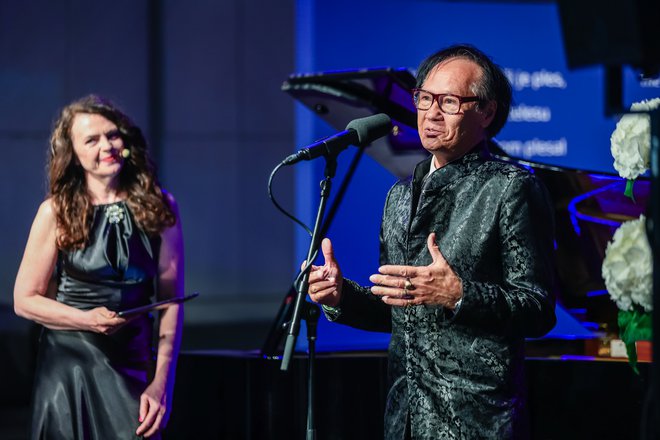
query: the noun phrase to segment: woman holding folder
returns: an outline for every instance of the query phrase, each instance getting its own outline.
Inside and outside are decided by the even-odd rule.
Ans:
[[[36,214],[15,283],[14,300],[16,314],[42,325],[33,398],[32,439],[158,438],[167,421],[171,406],[176,364],[180,344],[183,307],[174,303],[162,312],[158,328],[157,357],[153,359],[152,317],[147,313],[136,313],[121,317],[118,312],[149,304],[154,296],[159,301],[183,296],[183,238],[175,199],[160,187],[141,130],[112,103],[91,94],[63,108],[51,136],[49,162],[49,194]]]

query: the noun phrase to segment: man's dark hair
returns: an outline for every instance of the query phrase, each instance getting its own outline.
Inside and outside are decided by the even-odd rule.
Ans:
[[[493,120],[486,130],[488,137],[493,137],[499,132],[506,122],[510,110],[512,93],[511,86],[503,71],[485,54],[478,49],[470,45],[454,45],[436,52],[425,59],[418,68],[416,80],[416,87],[421,88],[429,73],[439,64],[452,58],[461,58],[469,60],[481,67],[482,73],[481,80],[474,87],[473,92],[484,101],[494,100],[497,104],[497,109]]]

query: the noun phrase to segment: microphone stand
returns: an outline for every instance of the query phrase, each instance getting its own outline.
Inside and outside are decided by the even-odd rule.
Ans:
[[[319,307],[309,302],[304,301],[305,314],[303,316],[306,322],[308,345],[308,380],[307,397],[308,395],[307,406],[307,417],[306,440],[316,440],[315,403],[315,368],[316,350],[317,326],[320,315]]]
[[[306,440],[315,440],[316,434],[314,415],[314,384],[316,328],[320,313],[319,307],[305,300],[309,285],[309,276],[312,260],[318,250],[321,236],[321,225],[331,188],[333,178],[336,172],[337,165],[336,154],[331,154],[326,157],[325,177],[321,182],[320,200],[306,262],[308,267],[299,283],[291,320],[287,326],[288,332],[282,358],[281,368],[282,372],[287,370],[293,353],[300,328],[300,321],[303,317],[307,322],[308,352],[308,410]]]
[[[265,358],[280,358],[283,344],[285,340],[284,336],[287,328],[295,296],[297,293],[297,285],[292,285],[289,289],[282,303],[261,350],[262,354]],[[344,196],[360,161],[365,151],[365,147],[359,147],[347,170],[335,197],[326,214],[322,226],[320,236],[325,237],[339,208],[340,203]]]

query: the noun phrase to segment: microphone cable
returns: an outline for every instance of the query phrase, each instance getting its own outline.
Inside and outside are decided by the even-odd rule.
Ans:
[[[268,192],[269,198],[278,210],[286,216],[305,229],[305,230],[311,238],[313,234],[310,228],[300,220],[283,208],[276,200],[272,189],[274,177],[283,165],[288,165],[284,162],[280,162],[271,172],[268,182]],[[299,272],[292,284],[296,292],[302,287],[299,285],[304,275],[309,272],[318,254],[319,250],[317,247],[314,252],[311,259],[305,262],[305,266]]]
[[[350,163],[349,167],[340,184],[338,193],[330,207],[329,211],[323,220],[320,236],[324,238],[327,233],[331,221],[334,217],[339,207],[336,201],[337,198],[342,199],[362,157],[364,153],[365,147],[360,147]],[[307,225],[284,209],[276,200],[272,189],[274,177],[282,166],[288,165],[284,160],[274,168],[271,173],[268,182],[268,194],[271,201],[279,211],[305,229],[305,230],[311,238],[314,234]],[[320,245],[314,252],[310,261],[306,261],[305,267],[301,269],[292,284],[295,290],[299,291],[299,284],[303,275],[309,271],[319,252]]]
[[[275,175],[285,163],[281,162],[274,168],[270,175],[268,182],[268,195],[270,199],[277,209],[281,212],[286,216],[302,227],[307,232],[310,237],[313,235],[311,229],[307,225],[284,209],[277,201],[274,196],[272,189],[272,185],[273,181]]]

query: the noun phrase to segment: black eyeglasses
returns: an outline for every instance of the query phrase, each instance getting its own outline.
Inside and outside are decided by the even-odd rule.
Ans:
[[[478,97],[463,97],[451,94],[435,94],[422,89],[413,89],[413,99],[415,107],[419,110],[428,110],[432,107],[434,100],[437,100],[440,109],[444,114],[454,115],[459,113],[462,103],[471,102],[477,102],[482,100]]]

